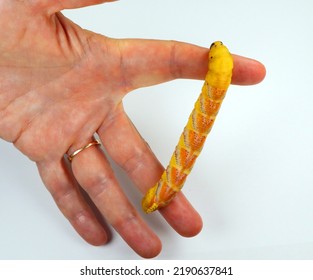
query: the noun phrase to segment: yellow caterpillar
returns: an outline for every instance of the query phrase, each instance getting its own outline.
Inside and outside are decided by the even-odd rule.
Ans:
[[[150,213],[168,204],[182,188],[188,175],[191,171],[196,159],[201,151],[207,136],[212,127],[231,80],[233,65],[233,60],[231,55],[226,47],[222,42],[219,41],[212,43],[209,51],[208,66],[208,70],[202,90],[181,136],[168,166],[162,175],[160,180],[151,188],[147,192],[142,201],[142,205],[143,209],[146,213]]]

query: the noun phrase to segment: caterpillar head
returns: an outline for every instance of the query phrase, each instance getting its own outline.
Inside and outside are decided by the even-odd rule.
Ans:
[[[230,82],[232,73],[233,65],[233,59],[229,51],[225,45],[221,41],[217,41],[212,43],[210,47],[209,53],[208,72],[206,79],[209,85],[216,88],[227,89]]]

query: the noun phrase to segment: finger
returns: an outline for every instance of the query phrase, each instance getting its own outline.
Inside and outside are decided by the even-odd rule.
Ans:
[[[42,179],[47,188],[50,192],[60,210],[69,221],[82,238],[86,240],[89,243],[95,245],[101,245],[107,242],[108,236],[101,224],[96,217],[90,206],[87,204],[82,195],[77,184],[69,170],[64,159],[60,160],[61,161],[38,162],[37,166]]]
[[[123,168],[131,179],[143,193],[158,181],[164,169],[147,144],[142,138],[124,112],[121,104],[113,118],[99,129],[98,133],[102,140],[103,144],[114,161]],[[174,229],[180,234],[184,236],[194,236],[202,229],[202,222],[199,215],[186,199],[181,192],[167,208],[160,211],[161,213]]]
[[[145,40],[126,39],[118,42],[122,55],[122,64],[126,78],[132,89],[156,84],[172,80],[177,78],[200,79],[204,79],[207,69],[208,53],[209,49],[185,43],[175,41]],[[258,83],[264,79],[265,75],[265,67],[259,62],[255,60],[239,56],[234,55],[234,67],[232,83],[240,85],[250,85]]]
[[[105,218],[115,229],[128,244],[135,251],[142,257],[153,257],[160,253],[161,247],[161,243],[157,236],[147,226],[131,204],[121,189],[108,162],[103,153],[99,148],[94,146],[87,149],[75,156],[72,162],[72,169],[76,179],[88,194],[99,210]]]
[[[262,64],[256,60],[244,57],[237,55],[233,55],[234,63],[233,73],[232,80],[232,84],[241,85],[251,85],[259,83],[265,78],[266,73],[266,69],[263,64]]]
[[[41,8],[49,11],[49,15],[54,13],[65,9],[71,9],[95,5],[107,2],[114,2],[118,0],[60,0],[56,1],[46,0],[42,0],[34,2]]]

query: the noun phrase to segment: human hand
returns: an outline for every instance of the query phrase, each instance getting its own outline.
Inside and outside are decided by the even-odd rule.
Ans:
[[[86,241],[94,245],[100,245],[108,242],[108,234],[82,193],[80,187],[86,192],[105,219],[140,256],[147,257],[155,257],[161,251],[161,242],[136,211],[122,191],[102,150],[95,146],[90,147],[77,155],[70,165],[64,155],[70,154],[92,141],[94,133],[98,134],[104,148],[111,158],[122,167],[133,182],[143,193],[158,180],[163,168],[155,156],[135,128],[123,110],[122,99],[129,92],[137,88],[153,85],[179,78],[203,79],[207,70],[207,49],[188,44],[171,41],[141,40],[115,40],[82,29],[58,12],[63,9],[79,7],[110,1],[90,0],[70,0],[56,1],[42,0],[26,1],[10,0],[0,4],[0,138],[13,143],[23,153],[36,163],[43,181],[59,208],[75,229]],[[202,222],[200,217],[180,192],[169,206],[159,211],[172,227],[182,236],[194,236],[201,230]],[[232,84],[256,84],[264,78],[265,69],[259,62],[234,55],[234,67]]]

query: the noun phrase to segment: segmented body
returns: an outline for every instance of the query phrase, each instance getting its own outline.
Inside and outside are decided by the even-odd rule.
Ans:
[[[201,93],[196,102],[193,110],[190,116],[173,154],[171,158],[168,166],[162,175],[160,180],[151,188],[148,191],[143,199],[142,204],[143,209],[147,214],[167,205],[183,187],[185,181],[202,149],[207,136],[213,126],[215,119],[230,83],[232,74],[233,62],[232,56],[222,42],[213,42],[210,48],[208,62],[208,70]]]

